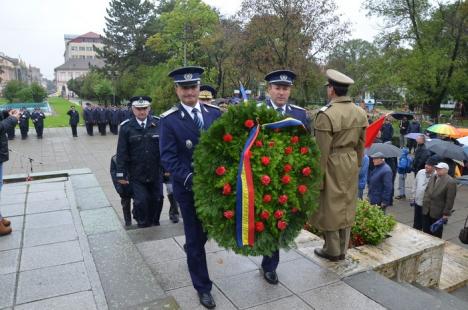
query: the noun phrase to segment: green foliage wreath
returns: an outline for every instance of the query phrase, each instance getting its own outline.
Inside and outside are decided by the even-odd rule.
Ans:
[[[251,150],[251,163],[255,193],[255,242],[253,246],[238,247],[236,241],[236,183],[240,157],[250,130],[254,125],[274,122],[284,119],[277,112],[264,106],[258,106],[255,102],[233,106],[202,135],[194,154],[194,167],[195,173],[194,182],[195,204],[198,216],[209,236],[221,246],[243,255],[269,255],[280,248],[288,248],[317,207],[318,191],[318,184],[320,176],[319,165],[319,152],[314,140],[307,131],[299,127],[289,127],[278,129],[261,129]]]

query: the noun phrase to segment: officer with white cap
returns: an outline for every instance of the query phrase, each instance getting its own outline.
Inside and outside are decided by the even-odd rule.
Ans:
[[[331,69],[326,71],[327,83],[327,93],[330,103],[319,110],[314,120],[314,130],[317,143],[321,153],[320,166],[323,176],[320,193],[319,208],[312,218],[311,223],[314,227],[324,232],[325,247],[315,249],[315,254],[323,258],[334,261],[344,259],[348,246],[351,228],[354,222],[357,199],[358,185],[358,176],[364,152],[365,131],[368,124],[365,111],[355,105],[347,95],[348,87],[354,83],[352,79],[340,72]]]
[[[147,227],[153,225],[159,225],[159,218],[161,211],[161,206],[159,202],[161,190],[161,169],[159,151],[159,134],[160,126],[158,117],[150,115],[150,110],[151,98],[146,96],[138,96],[130,99],[132,105],[133,117],[121,123],[121,127],[118,140],[116,162],[117,160],[117,167],[116,176],[119,183],[125,185],[130,183],[132,187],[134,197],[134,202],[133,215],[140,228]]]

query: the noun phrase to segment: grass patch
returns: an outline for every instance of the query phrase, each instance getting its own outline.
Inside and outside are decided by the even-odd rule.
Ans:
[[[44,121],[45,128],[64,127],[69,127],[69,117],[67,113],[72,105],[74,105],[76,110],[80,113],[80,124],[78,125],[83,125],[82,110],[81,106],[75,104],[65,99],[57,97],[52,97],[47,99],[53,111],[51,116],[46,116],[46,119]]]
[[[4,104],[8,102],[5,98],[0,98],[0,104]]]

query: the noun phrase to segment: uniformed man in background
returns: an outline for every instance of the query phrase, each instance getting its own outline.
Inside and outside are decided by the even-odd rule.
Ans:
[[[20,115],[19,124],[21,135],[22,140],[23,140],[27,139],[28,135],[29,127],[29,120],[31,116],[29,112],[26,108],[27,107],[22,107],[20,111]]]
[[[75,106],[71,106],[70,110],[67,112],[67,116],[68,114],[70,118],[69,120],[69,124],[72,130],[72,135],[73,137],[77,137],[77,127],[79,123],[79,113],[76,111]]]
[[[151,98],[144,96],[138,96],[130,99],[134,117],[122,122],[118,140],[116,159],[117,163],[117,169],[116,176],[119,183],[125,185],[130,183],[133,193],[134,205],[133,212],[134,218],[140,228],[152,226],[155,217],[159,218],[161,211],[159,207],[159,200],[161,171],[159,145],[159,118],[149,114]]]
[[[110,132],[114,134],[114,135],[118,135],[118,127],[121,122],[120,117],[120,112],[115,105],[112,105],[112,106],[108,112],[108,118],[109,128]]]
[[[98,131],[100,132],[101,136],[105,136],[106,134],[106,128],[108,121],[108,115],[107,117],[108,111],[109,110],[101,105],[99,105],[94,111],[94,118],[98,126]]]
[[[44,120],[46,117],[45,115],[39,107],[35,107],[35,108],[32,114],[31,113],[31,117],[33,124],[34,124],[38,139],[42,139],[43,138]]]
[[[365,110],[355,105],[347,95],[348,87],[354,83],[351,78],[335,70],[330,69],[325,72],[328,79],[327,88],[328,104],[319,110],[315,118],[314,127],[316,142],[321,153],[320,166],[323,176],[320,193],[319,208],[313,216],[311,222],[313,226],[323,232],[325,241],[323,248],[316,248],[314,252],[317,256],[333,261],[344,260],[348,246],[351,228],[354,222],[357,198],[358,175],[364,151],[365,131],[368,124]]]
[[[209,85],[201,85],[200,88],[199,100],[202,104],[203,103],[211,104],[215,97],[216,98],[217,91],[211,86]]]
[[[161,115],[161,139],[160,144],[161,160],[165,170],[170,173],[173,184],[173,193],[176,200],[179,204],[183,219],[186,242],[187,263],[194,288],[197,290],[200,302],[203,306],[210,309],[216,306],[211,294],[212,282],[209,277],[206,259],[205,244],[207,240],[207,236],[203,229],[202,225],[196,214],[194,203],[194,195],[192,191],[193,167],[193,152],[199,141],[201,131],[208,129],[211,125],[222,114],[217,106],[199,102],[200,84],[200,78],[204,70],[199,67],[183,67],[173,71],[168,75],[175,81],[175,91],[181,102]]]
[[[268,93],[270,97],[265,103],[268,107],[274,109],[282,115],[289,116],[302,122],[307,129],[310,129],[310,122],[305,109],[289,103],[289,99],[294,81],[296,77],[295,73],[289,70],[276,70],[266,75],[265,78],[268,84]]]
[[[87,131],[87,133],[89,136],[93,136],[93,132],[95,121],[95,117],[94,112],[90,103],[86,103],[84,108],[83,111],[83,118],[85,122],[85,126]]]

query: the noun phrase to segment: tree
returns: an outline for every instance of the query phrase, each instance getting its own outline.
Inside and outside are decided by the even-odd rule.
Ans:
[[[35,82],[31,84],[29,88],[30,88],[33,102],[39,103],[44,101],[45,98],[47,98],[47,92],[42,86]]]
[[[150,51],[145,47],[145,43],[149,36],[149,26],[154,16],[154,7],[152,3],[146,0],[111,0],[110,7],[106,9],[107,15],[105,18],[106,22],[106,27],[104,30],[103,42],[105,45],[104,49],[98,50],[98,56],[106,60],[106,67],[105,72],[114,71],[120,72],[140,64],[151,63],[152,55]]]
[[[112,84],[109,80],[102,78],[93,86],[94,93],[99,102],[102,102],[107,103],[107,100],[111,97],[113,93],[113,89]]]
[[[84,77],[82,76],[79,77],[75,79],[72,79],[67,82],[67,86],[69,90],[73,91],[75,93],[80,97],[82,97],[81,91],[84,81]]]
[[[16,80],[12,80],[8,82],[7,83],[3,91],[3,96],[9,101],[7,102],[12,102],[16,99],[18,98],[17,95],[19,91],[25,87],[25,85],[23,82]]]
[[[19,101],[19,102],[23,103],[30,102],[34,102],[33,97],[33,95],[30,87],[26,86],[25,87],[21,89],[17,92],[16,97]]]

